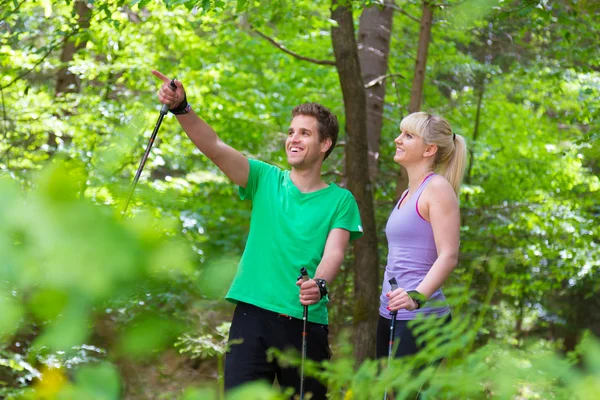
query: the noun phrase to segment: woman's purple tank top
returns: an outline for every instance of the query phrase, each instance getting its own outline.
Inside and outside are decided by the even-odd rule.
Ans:
[[[425,178],[413,195],[398,210],[398,205],[402,203],[408,191],[404,193],[392,212],[386,225],[386,235],[388,242],[388,258],[384,276],[379,313],[383,317],[390,319],[390,312],[387,308],[389,299],[385,295],[390,289],[389,279],[395,277],[398,283],[398,287],[407,290],[415,290],[427,274],[437,258],[437,253],[431,224],[422,218],[418,210],[418,201],[422,192],[435,174],[431,174]],[[401,320],[414,320],[418,314],[433,315],[439,317],[449,314],[449,308],[445,303],[445,298],[440,288],[430,298],[423,308],[415,311],[399,310],[396,319]],[[432,303],[436,304],[431,307]]]

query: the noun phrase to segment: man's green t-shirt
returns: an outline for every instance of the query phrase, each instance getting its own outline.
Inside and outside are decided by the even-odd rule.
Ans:
[[[310,193],[302,193],[292,182],[289,171],[285,171],[266,163],[249,159],[250,171],[246,188],[239,187],[240,198],[253,200],[249,236],[237,272],[225,299],[235,302],[245,302],[261,308],[302,319],[303,307],[299,300],[299,289],[296,283],[302,267],[306,267],[310,277],[313,277],[323,255],[327,238],[331,229],[340,228],[350,232],[350,241],[362,237],[362,229],[358,207],[352,193],[332,183],[326,188]],[[309,321],[324,324],[328,323],[327,305],[328,299],[324,298],[319,303],[309,306]]]

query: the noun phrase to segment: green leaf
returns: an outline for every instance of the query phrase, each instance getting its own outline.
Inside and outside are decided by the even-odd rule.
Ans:
[[[24,309],[20,303],[9,295],[0,293],[0,344],[4,344],[19,327],[20,321],[24,313]]]
[[[53,351],[67,351],[80,344],[85,343],[87,337],[89,333],[88,319],[86,315],[86,302],[79,298],[72,297],[60,316],[50,323],[43,333],[36,340],[36,345],[41,348],[47,347]]]
[[[133,357],[147,357],[162,351],[166,346],[170,345],[180,332],[182,327],[175,321],[163,318],[157,315],[143,315],[131,322],[121,337],[119,348],[126,354]]]
[[[247,0],[237,0],[236,5],[236,11],[237,13],[241,12],[245,8],[247,4]]]
[[[181,400],[208,400],[217,399],[217,391],[213,388],[187,388],[183,394]]]
[[[85,366],[76,371],[75,378],[75,382],[82,395],[86,398],[101,400],[115,400],[120,398],[121,388],[120,376],[117,368],[109,363],[105,362],[98,365]]]

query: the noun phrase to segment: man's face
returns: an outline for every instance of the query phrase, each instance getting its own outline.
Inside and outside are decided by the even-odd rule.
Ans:
[[[322,162],[324,155],[328,148],[329,140],[319,141],[318,123],[315,117],[303,115],[298,115],[292,119],[285,145],[289,165],[297,169],[302,169],[310,167],[317,163]]]

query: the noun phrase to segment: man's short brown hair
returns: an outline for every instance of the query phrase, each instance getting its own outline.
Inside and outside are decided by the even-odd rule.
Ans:
[[[333,150],[336,144],[339,131],[339,126],[337,118],[329,109],[318,103],[313,102],[309,103],[304,103],[297,106],[293,109],[292,114],[293,118],[299,115],[311,116],[317,119],[318,125],[319,142],[323,142],[326,138],[330,138],[332,143],[330,147],[325,154],[324,161],[328,157]]]

